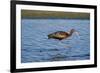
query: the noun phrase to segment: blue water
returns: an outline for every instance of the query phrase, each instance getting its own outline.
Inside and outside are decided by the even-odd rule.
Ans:
[[[22,63],[35,62],[44,62],[61,61],[82,60],[86,60],[90,59],[90,21],[88,20],[83,20],[79,19],[81,20],[75,19],[22,19],[21,24],[21,42],[22,40],[21,45],[21,61]],[[79,32],[79,35],[76,35],[74,32],[73,34],[70,38],[59,41],[59,40],[52,39],[48,39],[48,37],[47,35],[54,32],[59,31],[68,31],[72,28]]]

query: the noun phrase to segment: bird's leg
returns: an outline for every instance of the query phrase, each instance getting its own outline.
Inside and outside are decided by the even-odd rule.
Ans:
[[[61,45],[65,46],[62,48],[69,48],[71,47],[63,43],[63,41],[61,41],[57,43],[60,45]]]

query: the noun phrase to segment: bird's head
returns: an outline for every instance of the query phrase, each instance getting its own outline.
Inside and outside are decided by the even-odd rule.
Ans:
[[[73,32],[77,35],[79,35],[79,32],[74,29],[72,29],[71,28],[70,33],[74,33]]]
[[[77,30],[74,29],[69,30],[71,31],[71,33],[75,32]]]

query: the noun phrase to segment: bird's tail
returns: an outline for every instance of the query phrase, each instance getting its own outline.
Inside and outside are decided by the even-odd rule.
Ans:
[[[51,37],[50,33],[48,36],[48,39],[52,38]]]

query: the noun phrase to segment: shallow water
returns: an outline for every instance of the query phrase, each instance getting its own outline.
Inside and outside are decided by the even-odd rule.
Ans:
[[[90,24],[89,20],[85,20],[71,19],[22,19],[21,24],[21,39],[22,43],[21,44],[21,61],[22,63],[33,62],[42,62],[61,61],[78,60],[85,60],[90,59]],[[79,35],[76,35],[74,32],[73,34],[70,38],[59,41],[59,40],[52,39],[48,39],[48,37],[47,35],[54,32],[59,31],[68,31],[72,28],[79,32]]]

